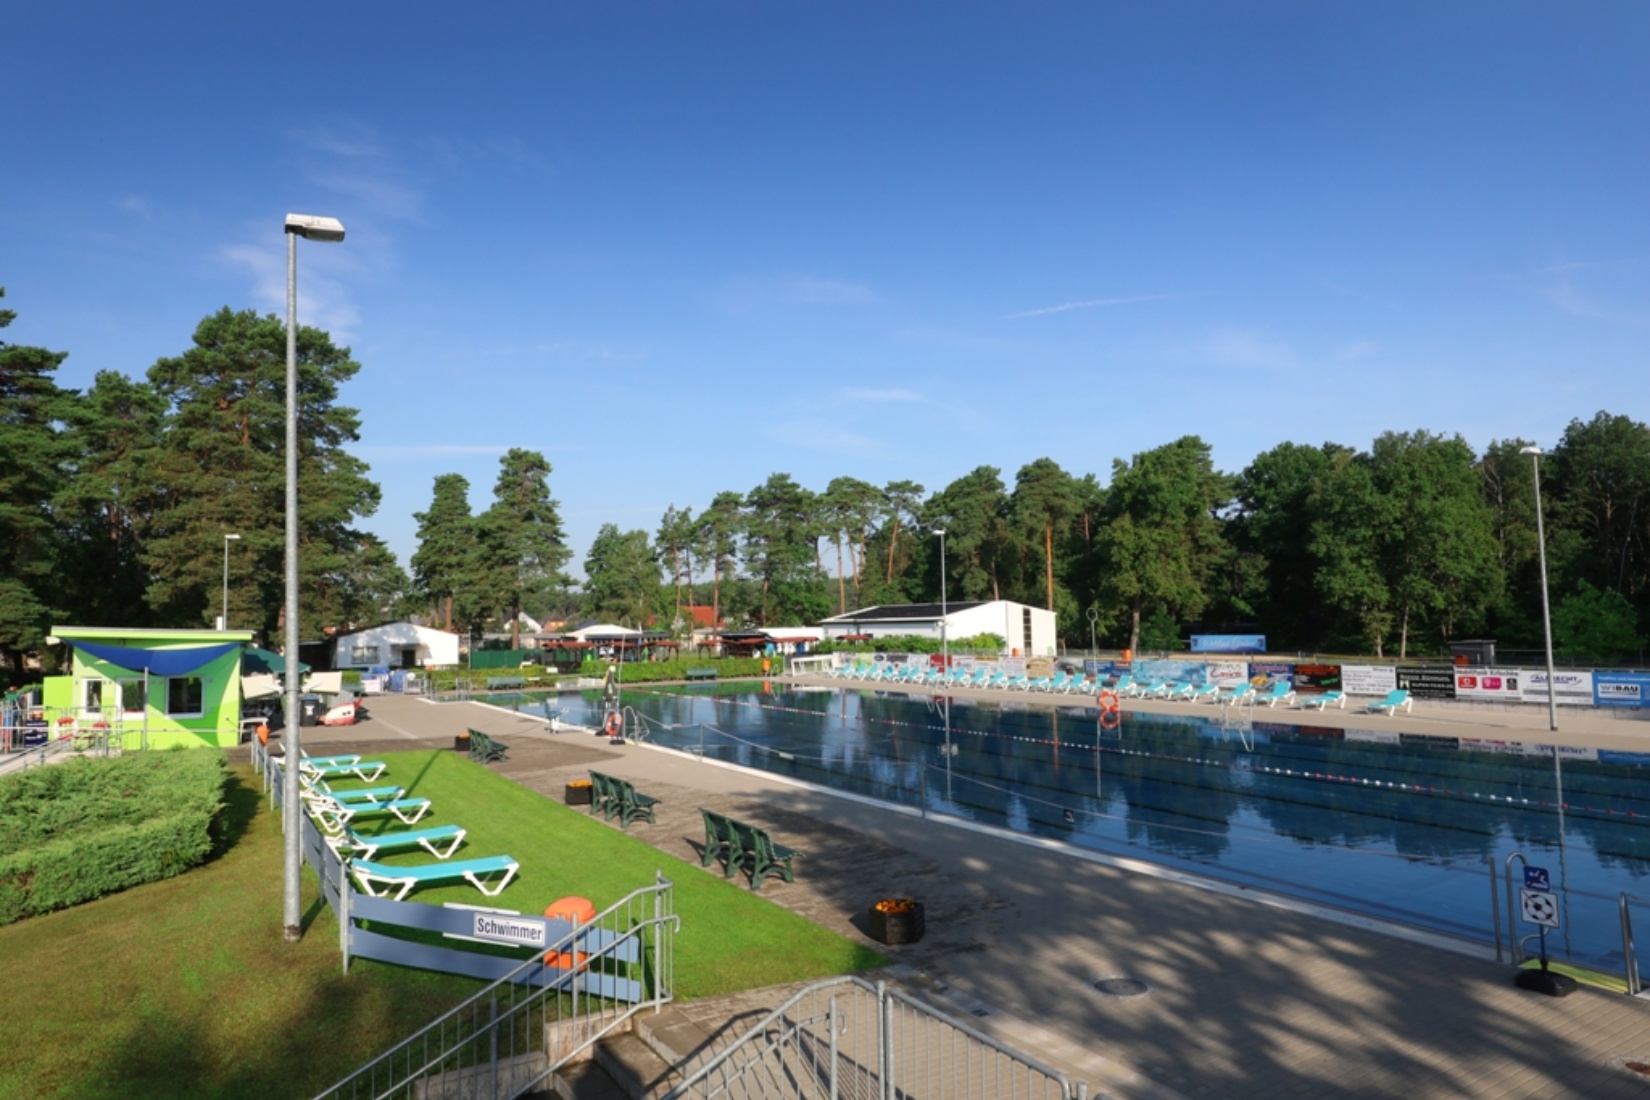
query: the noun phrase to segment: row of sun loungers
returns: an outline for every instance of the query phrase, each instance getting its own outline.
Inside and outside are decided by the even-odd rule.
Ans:
[[[405,789],[396,785],[350,788],[333,787],[329,779],[352,777],[369,783],[381,777],[386,769],[384,762],[362,761],[359,756],[312,758],[305,755],[299,764],[303,803],[323,831],[324,841],[343,859],[351,877],[366,895],[403,900],[415,887],[467,881],[488,898],[500,894],[520,871],[518,861],[507,855],[459,860],[450,859],[464,841],[467,831],[460,825],[447,825],[369,834],[358,831],[351,823],[363,818],[390,815],[406,825],[414,825],[431,810],[430,799],[406,797]],[[419,849],[426,851],[439,862],[414,865],[392,865],[375,861],[377,855]]]
[[[1095,695],[1109,691],[1119,698],[1172,700],[1276,707],[1279,703],[1322,710],[1332,706],[1344,709],[1346,696],[1337,690],[1300,697],[1289,683],[1278,683],[1260,691],[1246,681],[1225,687],[1211,683],[1157,680],[1139,684],[1127,673],[1114,680],[1091,679],[1081,672],[1062,672],[1035,678],[987,669],[946,671],[922,666],[860,663],[832,670],[826,675],[837,680],[939,688],[965,688],[1073,695]],[[1409,693],[1400,690],[1365,708],[1370,712],[1392,713],[1399,708],[1410,710]]]

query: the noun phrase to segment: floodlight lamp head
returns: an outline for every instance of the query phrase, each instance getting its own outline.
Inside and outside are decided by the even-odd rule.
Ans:
[[[339,220],[330,217],[289,213],[285,219],[285,231],[311,240],[336,242],[345,240],[345,229]]]
[[[1532,456],[1539,456],[1544,454],[1543,450],[1537,446],[1532,445],[1523,447],[1520,452],[1521,455]]]
[[[236,533],[231,533],[223,535],[225,541],[236,540],[240,540],[242,536]]]
[[[946,536],[947,532],[946,528],[942,527],[937,527],[932,530],[933,534],[942,538],[942,539]]]

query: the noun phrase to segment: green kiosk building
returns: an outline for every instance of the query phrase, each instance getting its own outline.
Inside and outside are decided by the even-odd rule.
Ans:
[[[145,629],[55,626],[48,641],[72,647],[69,675],[44,678],[42,703],[58,725],[70,731],[107,730],[112,744],[128,749],[238,745],[240,738],[242,648],[252,640],[251,631]]]

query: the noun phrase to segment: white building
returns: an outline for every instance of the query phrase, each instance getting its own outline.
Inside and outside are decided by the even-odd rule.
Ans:
[[[956,639],[987,633],[997,634],[1006,640],[1006,655],[1051,656],[1056,654],[1056,613],[1011,601],[955,601],[946,606],[943,618],[947,638]],[[942,615],[940,603],[872,606],[824,619],[820,624],[829,639],[856,635],[872,639],[896,635],[941,636]]]
[[[406,622],[397,622],[339,636],[335,640],[334,665],[336,669],[363,669],[379,666],[394,668],[412,668],[438,666],[455,666],[459,664],[459,635]]]

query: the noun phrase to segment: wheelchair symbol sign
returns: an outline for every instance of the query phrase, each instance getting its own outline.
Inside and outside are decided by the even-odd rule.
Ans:
[[[1540,891],[1551,891],[1551,886],[1549,873],[1547,868],[1527,865],[1523,868],[1524,878],[1524,885],[1526,889]]]
[[[1555,929],[1559,927],[1558,911],[1556,897],[1549,891],[1524,889],[1520,891],[1521,913],[1522,920],[1528,923]]]

